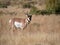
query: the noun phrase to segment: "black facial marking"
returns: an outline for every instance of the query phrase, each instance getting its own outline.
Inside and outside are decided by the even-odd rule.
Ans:
[[[27,14],[27,16],[29,19],[28,23],[29,21],[29,24],[32,18],[32,15],[31,14]]]

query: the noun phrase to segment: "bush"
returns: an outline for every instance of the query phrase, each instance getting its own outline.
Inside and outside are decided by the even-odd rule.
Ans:
[[[55,0],[46,0],[46,9],[49,13],[49,11],[53,13],[55,13]]]
[[[50,14],[54,13],[52,10],[46,10],[47,14]]]
[[[2,0],[4,1],[0,1],[0,8],[8,8],[6,7],[10,5],[10,0]]]
[[[50,12],[58,14],[56,13],[60,13],[60,0],[46,0],[46,11],[47,9],[49,13],[50,10]]]
[[[60,6],[59,8],[55,10],[55,14],[60,14]]]
[[[44,10],[40,10],[40,13],[37,14],[40,14],[45,15],[43,14],[49,15],[53,13],[50,11]]]
[[[47,11],[45,10],[39,10],[35,7],[33,6],[31,10],[30,11],[31,14],[39,15],[42,14],[42,15],[47,13]]]
[[[0,4],[0,8],[7,8],[7,5],[3,4]]]
[[[38,14],[36,13],[40,11],[37,11],[37,8],[33,6],[30,11],[30,14]]]
[[[56,14],[60,14],[60,0],[56,0],[56,4],[55,11]]]
[[[41,14],[41,10],[37,10],[36,12],[36,16],[37,15]]]
[[[30,11],[30,14],[40,15],[40,14],[44,15],[45,14],[52,14],[52,11],[50,10],[39,10],[35,7],[32,7]]]

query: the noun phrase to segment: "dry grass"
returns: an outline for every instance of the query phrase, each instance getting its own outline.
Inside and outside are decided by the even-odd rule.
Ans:
[[[8,22],[10,18],[17,17],[26,18],[23,13],[24,10],[27,11],[24,9],[22,9],[18,8],[20,9],[16,8],[11,8],[7,9],[4,9],[5,12],[16,12],[17,14],[16,15],[12,14],[12,15],[8,13],[9,14],[1,14],[0,19],[0,45],[60,45],[60,16],[58,15],[57,17],[55,14],[51,14],[50,16],[43,15],[45,16],[39,15],[37,16],[33,15],[31,23],[25,28],[27,29],[21,30],[16,30],[12,31],[14,30],[9,30],[9,26]],[[3,11],[3,9],[0,9],[1,10]],[[10,10],[9,11],[9,9],[10,9]]]

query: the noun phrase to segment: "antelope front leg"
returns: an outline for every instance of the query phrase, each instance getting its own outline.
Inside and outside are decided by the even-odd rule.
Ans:
[[[11,29],[14,33],[14,25],[12,25]]]

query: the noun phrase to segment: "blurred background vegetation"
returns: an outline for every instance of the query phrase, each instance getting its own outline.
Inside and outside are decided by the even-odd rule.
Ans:
[[[53,13],[58,13],[56,14],[60,13],[60,0],[46,0],[46,8],[47,10],[52,12]]]
[[[30,12],[28,13],[39,15],[40,14],[44,15],[45,14],[60,14],[60,0],[0,0],[0,8],[8,8],[8,6],[18,5],[22,7],[23,8],[29,8],[30,10]],[[43,9],[38,9],[39,6],[42,6],[40,5],[45,5],[45,8]],[[37,4],[38,6],[36,6]]]

